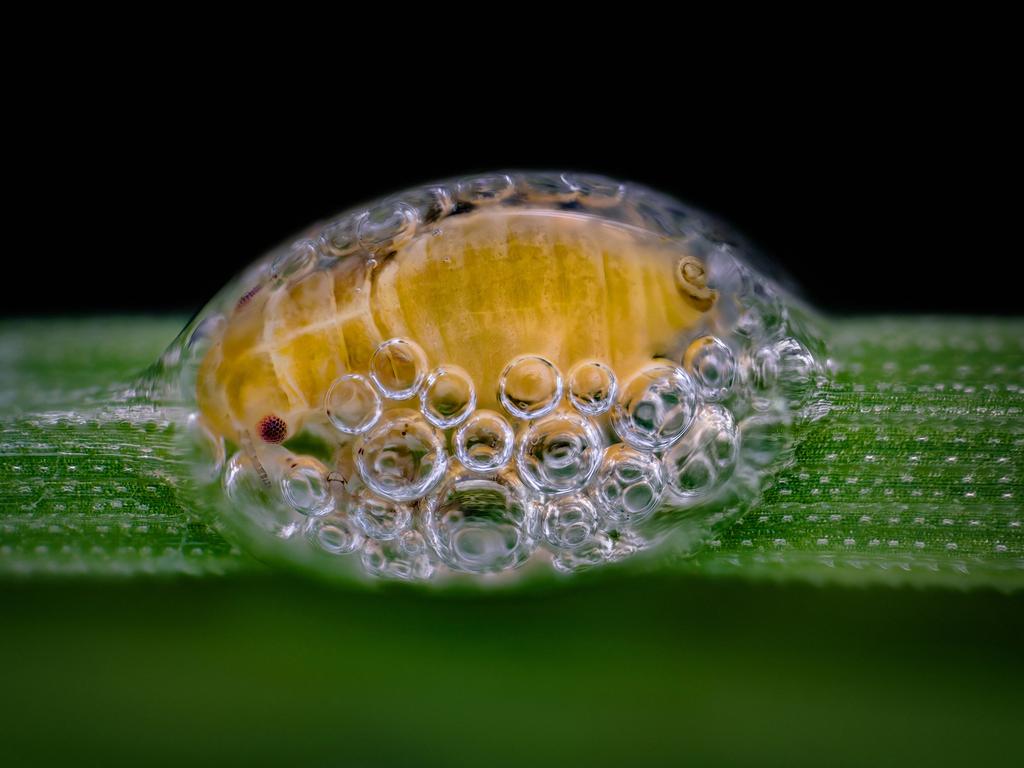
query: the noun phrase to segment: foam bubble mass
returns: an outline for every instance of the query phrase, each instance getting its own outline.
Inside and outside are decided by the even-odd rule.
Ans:
[[[508,172],[429,184],[350,210],[264,256],[222,290],[179,336],[150,377],[154,391],[183,412],[182,445],[191,467],[189,488],[198,509],[215,517],[230,537],[258,556],[350,576],[421,581],[507,581],[535,571],[572,572],[650,553],[692,554],[753,505],[766,482],[788,459],[801,424],[827,416],[828,353],[815,314],[766,273],[748,247],[705,214],[641,186],[573,173]]]

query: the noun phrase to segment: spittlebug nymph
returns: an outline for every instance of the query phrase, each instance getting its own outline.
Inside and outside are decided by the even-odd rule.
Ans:
[[[231,457],[217,467],[224,489],[205,494],[254,548],[271,541],[287,557],[397,578],[419,579],[505,572],[536,566],[568,571],[614,561],[660,544],[691,552],[713,530],[736,519],[789,448],[792,423],[823,413],[824,348],[811,314],[754,267],[742,247],[697,211],[649,190],[600,177],[566,173],[496,173],[410,190],[346,213],[259,261],[212,302],[194,323],[202,344],[182,336],[192,375],[183,394],[214,453]]]

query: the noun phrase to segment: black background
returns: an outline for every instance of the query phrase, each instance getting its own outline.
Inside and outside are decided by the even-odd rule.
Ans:
[[[525,168],[591,171],[646,183],[728,220],[794,277],[812,303],[829,312],[1018,314],[1017,177],[998,98],[968,84],[953,94],[941,86],[813,90],[784,99],[738,96],[723,107],[685,102],[673,110],[623,98],[617,89],[589,94],[582,103],[536,98],[530,92],[498,93],[486,105],[452,99],[413,101],[392,112],[332,111],[327,103],[287,104],[249,100],[243,105],[217,98],[169,101],[122,92],[100,96],[88,91],[65,111],[42,105],[22,126],[22,141],[10,146],[8,186],[13,192],[6,295],[0,315],[196,311],[235,271],[305,226],[365,200],[425,181],[489,169]]]

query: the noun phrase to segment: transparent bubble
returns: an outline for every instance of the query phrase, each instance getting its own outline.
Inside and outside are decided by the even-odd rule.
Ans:
[[[425,495],[444,475],[447,465],[447,458],[443,436],[418,413],[408,409],[396,409],[388,412],[374,428],[363,437],[356,453],[356,465],[360,476],[369,488],[380,495],[395,501],[412,501]]]
[[[384,541],[374,540],[367,540],[362,551],[361,562],[368,574],[380,578],[413,581],[429,579],[434,571],[434,567],[426,551],[410,552],[407,547],[408,539],[399,538]]]
[[[614,206],[621,202],[626,192],[626,185],[622,183],[606,177],[586,174],[566,173],[561,176],[566,184],[575,190],[580,201],[590,207],[597,208],[604,208]]]
[[[308,530],[309,538],[317,547],[330,554],[337,555],[345,555],[357,551],[363,544],[363,537],[361,532],[347,516],[335,512],[322,517],[311,520]]]
[[[660,463],[653,455],[639,451],[625,444],[616,444],[606,449],[594,482],[594,493],[604,514],[610,519],[617,522],[638,522],[647,518],[658,506],[661,500],[664,484]]]
[[[450,428],[460,423],[469,416],[476,404],[476,391],[471,377],[462,367],[451,365],[442,365],[432,371],[427,378],[420,394],[421,410],[428,421],[440,428]]]
[[[517,567],[526,561],[535,546],[530,533],[536,513],[536,504],[529,491],[513,472],[507,470],[484,477],[458,467],[423,504],[423,524],[430,542],[440,559],[453,570],[474,573],[493,573]]]
[[[407,504],[380,497],[364,488],[352,495],[349,511],[353,522],[366,537],[378,540],[389,540],[398,536],[412,525],[412,508]]]
[[[271,274],[276,278],[286,279],[300,276],[311,270],[317,259],[317,251],[316,244],[309,240],[303,240],[296,243],[288,250],[276,258],[271,265]]]
[[[598,532],[587,540],[581,545],[571,549],[564,549],[556,553],[551,565],[557,570],[566,573],[575,572],[603,564],[612,560],[615,553],[615,541],[605,532]]]
[[[655,364],[642,371],[627,382],[612,409],[612,422],[616,432],[622,440],[642,450],[664,450],[681,437],[691,425],[696,407],[696,392],[692,378],[680,367],[669,364]]]
[[[374,352],[370,361],[370,377],[385,397],[395,400],[404,400],[415,395],[424,381],[427,371],[427,358],[421,347],[410,339],[392,338],[381,343]]]
[[[684,366],[690,373],[696,382],[700,396],[704,401],[719,402],[727,397],[734,383],[736,366],[733,354],[729,347],[714,336],[703,336],[693,341],[686,350],[683,361]]]
[[[486,410],[478,410],[471,414],[464,424],[456,431],[453,441],[454,448],[459,459],[468,469],[479,472],[490,472],[505,466],[511,458],[514,442],[514,433],[507,420],[497,412]]]
[[[575,492],[585,487],[598,467],[604,446],[602,436],[592,421],[585,417],[571,412],[559,412],[530,423],[518,439],[516,449],[516,462],[520,475],[527,484],[540,492],[554,495]]]
[[[773,345],[774,356],[777,368],[776,377],[776,385],[791,408],[799,408],[805,404],[808,396],[814,388],[819,371],[817,362],[807,348],[796,339],[787,337],[780,340]]]
[[[491,175],[483,175],[465,179],[458,183],[456,189],[456,195],[460,201],[476,205],[492,204],[500,202],[512,196],[515,191],[515,183],[509,174],[493,174]]]
[[[585,545],[592,536],[597,532],[599,521],[597,512],[593,504],[584,494],[574,494],[556,498],[547,503],[544,512],[542,531],[544,538],[551,546],[561,549],[575,549]]]
[[[351,254],[358,250],[360,246],[356,230],[358,221],[356,217],[349,216],[327,226],[322,233],[320,239],[324,250],[328,255],[338,258]]]
[[[357,374],[346,374],[336,379],[325,396],[324,407],[325,413],[331,423],[340,431],[346,434],[360,434],[371,428],[381,416],[382,406],[380,396],[364,376]]]
[[[421,223],[430,224],[448,215],[454,207],[454,201],[449,190],[443,186],[431,186],[403,193],[402,197],[403,201],[414,208]]]
[[[595,361],[586,361],[573,366],[568,375],[568,396],[571,403],[581,413],[593,416],[606,412],[612,406],[617,390],[617,382],[614,372],[605,364]]]
[[[297,511],[308,516],[319,516],[329,513],[334,507],[334,498],[330,491],[327,479],[328,470],[320,461],[307,456],[299,456],[291,459],[281,477],[280,484],[282,493],[287,502]]]
[[[563,385],[561,375],[553,363],[543,357],[532,355],[524,355],[511,360],[502,372],[499,379],[499,399],[504,408],[513,416],[524,419],[536,419],[551,413],[558,405],[561,399]]]
[[[372,208],[359,219],[356,229],[357,237],[361,246],[370,250],[392,249],[399,246],[410,238],[415,232],[418,215],[416,210],[407,203],[398,201],[388,201]]]
[[[281,539],[289,539],[302,529],[305,517],[287,505],[266,470],[258,459],[243,452],[238,452],[229,459],[226,466],[223,483],[226,495],[230,503],[232,515],[244,518],[258,529]]]
[[[739,453],[739,435],[735,421],[729,410],[718,404],[709,404],[701,407],[691,431],[667,452],[663,459],[663,469],[668,485],[675,495],[690,502],[704,501],[725,484],[735,469]]]
[[[532,201],[560,203],[569,203],[577,196],[577,190],[573,185],[566,181],[562,175],[554,174],[529,173],[519,176],[519,186],[523,194]]]

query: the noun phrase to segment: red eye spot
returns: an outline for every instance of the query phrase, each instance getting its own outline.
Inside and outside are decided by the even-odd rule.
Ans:
[[[260,284],[245,293],[238,301],[236,305],[236,309],[240,309],[245,305],[260,291],[262,287]]]
[[[287,436],[288,430],[287,423],[281,418],[275,415],[271,414],[262,418],[257,425],[257,430],[261,439],[269,443],[280,443],[284,441]]]

